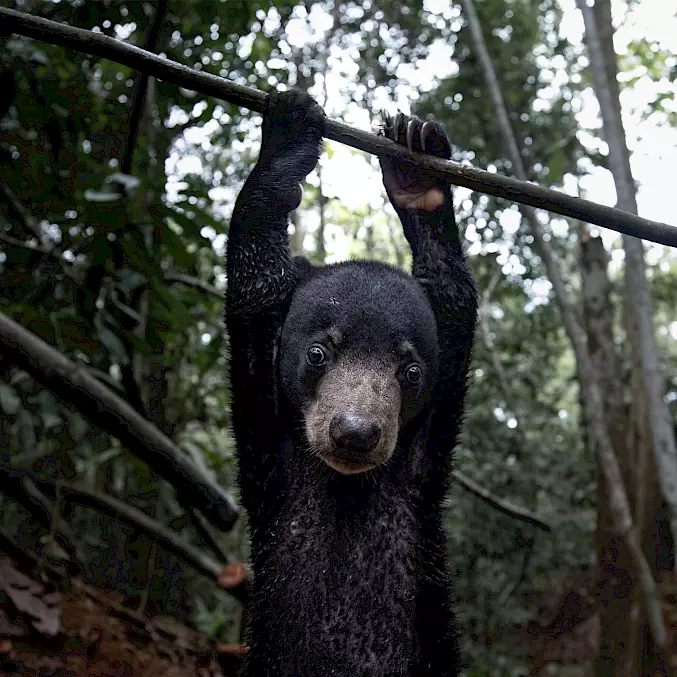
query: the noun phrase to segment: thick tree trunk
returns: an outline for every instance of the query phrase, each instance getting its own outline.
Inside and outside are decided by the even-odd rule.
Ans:
[[[631,325],[630,337],[633,359],[638,361],[641,367],[652,446],[662,492],[670,512],[670,526],[673,542],[677,542],[677,447],[672,419],[664,396],[666,391],[664,371],[660,363],[653,325],[652,301],[646,276],[643,245],[641,240],[624,235],[623,242],[625,253],[625,290],[629,321]],[[617,75],[617,63],[613,45],[610,0],[596,0],[594,8],[588,6],[586,0],[578,0],[578,5],[583,15],[585,26],[585,40],[588,48],[594,88],[600,107],[603,123],[603,135],[608,144],[610,165],[617,193],[617,207],[629,212],[637,214],[636,189],[630,166],[630,158],[622,122]]]

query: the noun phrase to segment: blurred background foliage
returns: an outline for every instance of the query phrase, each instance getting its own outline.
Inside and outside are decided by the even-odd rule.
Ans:
[[[131,115],[140,75],[120,64],[11,35],[0,40],[0,309],[103,381],[169,436],[191,459],[237,497],[226,366],[228,342],[223,327],[224,251],[232,202],[258,151],[260,115],[151,78],[137,123]],[[591,675],[595,610],[585,606],[595,584],[596,475],[594,458],[582,433],[575,363],[539,256],[514,204],[458,188],[456,200],[474,274],[483,294],[465,436],[456,454],[456,468],[494,494],[534,512],[554,527],[549,535],[497,511],[455,486],[448,510],[451,564],[456,574],[460,630],[471,676]],[[378,111],[397,107],[441,120],[450,132],[455,160],[500,172],[511,172],[459,4],[445,0],[375,3],[371,0],[244,0],[147,2],[140,0],[16,0],[8,6],[144,46],[158,6],[163,9],[154,50],[186,65],[264,90],[293,87],[309,89],[333,117],[367,129],[378,124]],[[532,181],[569,190],[604,184],[606,149],[600,140],[583,46],[561,27],[576,20],[571,4],[548,0],[477,0],[476,7]],[[50,480],[75,480],[134,504],[199,547],[206,544],[171,488],[104,432],[0,356],[0,464]],[[117,589],[148,613],[169,613],[222,640],[237,640],[240,610],[212,581],[197,577],[181,561],[114,520],[77,506],[70,517],[85,578],[98,587]],[[330,142],[293,219],[292,245],[318,262],[365,255],[406,267],[410,257],[395,214],[385,203],[376,160]],[[653,36],[634,32],[619,58],[625,91],[649,83],[651,94],[631,102],[629,114],[639,130],[677,128],[676,57]],[[674,252],[651,246],[648,261],[658,337],[669,380],[668,400],[674,403],[677,372],[677,267]],[[556,218],[543,222],[574,300],[579,298],[581,224]],[[0,528],[30,548],[44,548],[44,530],[21,502],[0,490]],[[623,304],[619,239],[605,232],[614,308]],[[571,599],[564,647],[545,648],[541,636]],[[248,558],[244,516],[233,532],[219,536],[220,545],[238,559]],[[614,3],[619,25],[629,23],[639,4]],[[629,383],[628,361],[620,328],[618,343]]]

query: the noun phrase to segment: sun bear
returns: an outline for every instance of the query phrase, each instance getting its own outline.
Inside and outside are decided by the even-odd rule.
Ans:
[[[451,458],[462,421],[477,310],[477,296],[454,218],[451,186],[406,161],[380,158],[386,191],[400,218],[413,255],[412,275],[377,262],[357,261],[317,267],[289,252],[288,217],[301,201],[301,183],[319,161],[325,120],[323,110],[305,93],[291,91],[269,95],[264,111],[260,158],[239,194],[231,221],[228,245],[226,319],[229,334],[233,424],[237,447],[241,496],[249,517],[254,577],[245,675],[249,677],[456,677],[460,665],[447,566],[442,506],[449,483]],[[386,119],[383,134],[411,150],[450,158],[450,145],[440,124],[400,115]]]

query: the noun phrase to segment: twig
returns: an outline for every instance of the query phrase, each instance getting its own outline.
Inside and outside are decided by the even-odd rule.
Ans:
[[[612,208],[523,181],[426,155],[411,153],[404,147],[384,137],[350,127],[334,120],[326,120],[325,137],[366,152],[409,160],[427,171],[454,184],[545,210],[669,246],[677,247],[677,228],[663,223],[652,221],[618,209]],[[218,98],[254,111],[262,112],[267,95],[263,92],[233,83],[212,74],[195,70],[114,38],[0,7],[0,15],[4,30],[113,60],[185,88]]]
[[[11,485],[14,479],[14,492],[8,487],[10,494],[30,511],[32,516],[44,527],[49,531],[49,538],[59,544],[70,559],[71,563],[75,564],[77,560],[76,555],[76,536],[68,525],[64,524],[57,514],[57,504],[42,493],[31,476],[24,473],[7,468],[5,472],[5,479],[10,481],[6,484]]]
[[[47,259],[50,259],[58,263],[64,275],[77,283],[76,268],[68,260],[64,258],[63,254],[56,246],[49,248],[41,244],[36,244],[28,240],[24,240],[18,239],[4,233],[0,232],[0,242],[10,247],[15,247],[40,254]]]
[[[61,258],[59,255],[52,252],[45,247],[39,244],[35,244],[31,242],[18,239],[0,232],[0,242],[4,243],[10,246],[25,249],[29,251],[38,253],[53,257],[61,262]]]
[[[231,497],[202,472],[155,426],[141,416],[130,406],[85,369],[79,367],[38,337],[0,312],[0,352],[60,397],[76,406],[83,415],[118,439],[133,453],[173,486],[184,500],[196,506],[223,530],[230,530],[237,519],[237,509]]]
[[[0,466],[0,477],[2,481],[2,493],[6,493],[25,506],[44,528],[51,529],[50,535],[57,538],[59,544],[67,548],[71,561],[65,563],[76,565],[75,546],[76,539],[71,528],[61,516],[57,518],[55,513],[60,512],[58,506],[65,501],[96,510],[128,525],[147,536],[153,543],[157,543],[186,563],[215,582],[227,564],[238,561],[221,551],[223,562],[218,562],[205,553],[184,541],[177,533],[161,524],[137,508],[111,496],[90,489],[81,484],[42,479],[25,470],[17,470]],[[245,602],[250,594],[251,574],[247,568],[244,580],[238,585],[226,588],[238,601]],[[45,493],[56,496],[56,502],[48,497]],[[0,548],[3,540],[0,536]]]
[[[491,297],[496,286],[501,276],[501,270],[499,267],[493,276],[484,292],[483,292],[478,314],[479,326],[483,336],[485,344],[490,354],[491,362],[499,381],[501,393],[505,401],[505,405],[516,414],[515,402],[516,404],[516,399],[513,394],[509,379],[501,361],[494,341],[491,334],[491,330],[489,320]]]
[[[552,528],[550,524],[530,511],[522,507],[516,506],[505,500],[495,496],[487,489],[481,486],[456,469],[452,474],[455,480],[467,491],[497,510],[513,518],[533,525],[546,532],[551,532]]]

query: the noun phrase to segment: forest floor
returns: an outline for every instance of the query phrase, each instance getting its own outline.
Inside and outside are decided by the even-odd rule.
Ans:
[[[0,675],[54,677],[225,677],[234,675],[242,655],[242,647],[238,645],[219,645],[170,617],[157,616],[151,619],[122,605],[121,598],[114,593],[105,593],[76,579],[70,582],[66,592],[47,592],[41,584],[13,569],[6,559],[0,567]]]

